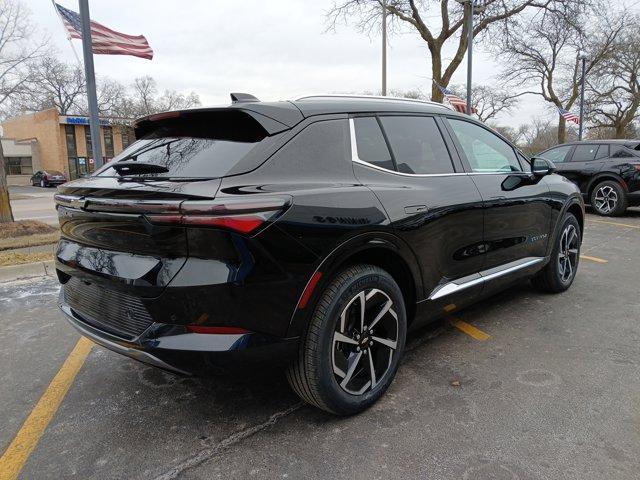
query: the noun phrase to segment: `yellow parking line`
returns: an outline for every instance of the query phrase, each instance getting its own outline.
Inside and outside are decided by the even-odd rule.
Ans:
[[[24,423],[14,439],[0,459],[0,480],[13,480],[17,478],[25,464],[56,412],[93,346],[91,341],[83,337],[78,342]]]
[[[490,335],[480,330],[472,325],[465,322],[461,320],[454,318],[450,318],[449,320],[452,325],[461,331],[465,333],[475,339],[480,341],[484,341],[490,338]]]
[[[618,222],[613,222],[609,221],[599,220],[588,219],[588,223],[589,222],[612,225],[618,226],[635,229],[640,229],[640,226],[636,225],[632,225]]]
[[[589,260],[598,263],[608,263],[608,260],[603,259],[601,258],[584,255],[580,254],[580,259]]]

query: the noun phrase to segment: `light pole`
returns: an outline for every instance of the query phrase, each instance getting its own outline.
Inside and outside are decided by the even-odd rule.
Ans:
[[[381,88],[382,96],[387,96],[387,19],[386,0],[383,0],[382,3],[382,86]]]
[[[472,66],[473,44],[474,14],[483,12],[486,7],[485,0],[455,0],[465,7],[469,4],[469,14],[467,20],[468,39],[467,54],[467,86],[466,113],[471,116],[472,112]]]
[[[578,58],[581,62],[581,82],[580,105],[580,119],[578,139],[581,142],[583,138],[583,131],[584,109],[585,80],[586,68],[586,64],[587,56],[585,52],[578,52]]]

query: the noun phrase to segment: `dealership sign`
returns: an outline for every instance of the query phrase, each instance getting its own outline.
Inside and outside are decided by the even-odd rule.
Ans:
[[[59,118],[59,122],[62,124],[85,125],[89,125],[89,117],[81,116],[69,116],[61,115]],[[100,125],[104,126],[119,125],[128,125],[132,123],[131,119],[119,118],[113,118],[107,119],[102,117],[99,121]]]

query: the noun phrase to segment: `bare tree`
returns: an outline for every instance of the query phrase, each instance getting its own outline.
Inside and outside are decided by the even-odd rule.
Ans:
[[[194,91],[186,95],[183,94],[174,90],[165,90],[162,96],[156,101],[158,111],[164,111],[196,107],[200,105],[200,101],[199,97]]]
[[[407,26],[417,32],[426,44],[430,52],[433,83],[431,87],[431,100],[441,102],[444,97],[436,85],[448,86],[454,73],[460,65],[466,53],[468,38],[468,17],[471,11],[455,0],[387,0],[383,5],[383,0],[336,0],[327,15],[328,24],[332,29],[340,20],[349,21],[355,18],[356,25],[363,31],[372,31],[380,26],[382,8],[386,8],[391,21],[397,26]],[[473,38],[479,37],[495,27],[502,26],[501,31],[509,33],[508,25],[515,17],[529,13],[552,11],[566,13],[579,9],[590,0],[483,0],[484,10],[478,15],[473,32]],[[455,52],[450,60],[443,54],[450,45],[455,48]],[[439,18],[439,22],[430,21],[435,17]]]
[[[100,78],[97,82],[97,90],[98,110],[101,116],[128,116],[122,114],[127,108],[127,100],[128,98],[126,86],[116,80],[108,78]]]
[[[472,106],[475,110],[476,114],[481,121],[486,122],[494,120],[497,115],[501,113],[508,113],[518,104],[521,93],[513,94],[511,89],[498,86],[474,85],[472,88]],[[462,85],[453,85],[448,88],[462,98],[466,97],[466,88]]]
[[[151,114],[157,112],[156,104],[157,86],[156,82],[152,77],[147,75],[148,76],[139,77],[134,80],[133,87],[133,94],[135,102],[137,106],[137,113],[139,116]]]
[[[571,110],[579,98],[581,77],[581,54],[586,56],[586,75],[591,75],[594,70],[611,52],[616,38],[622,28],[619,18],[610,21],[606,19],[597,20],[597,16],[576,15],[570,22],[565,16],[553,13],[538,21],[528,22],[513,30],[498,51],[506,66],[504,73],[506,82],[536,88],[525,92],[540,96],[556,108]],[[558,143],[566,143],[566,120],[558,114]]]
[[[632,16],[618,39],[615,43],[612,51],[594,71],[587,83],[590,94],[588,109],[590,120],[596,129],[613,131],[615,138],[623,138],[632,133],[633,122],[640,116],[640,48],[640,28],[639,23],[640,17]]]
[[[86,92],[84,75],[80,66],[67,64],[55,58],[54,51],[49,54],[29,64],[29,80],[11,103],[14,105],[14,110],[41,110],[54,107],[63,115],[71,113],[77,113],[81,108],[83,97]]]
[[[47,42],[47,38],[40,35],[36,40],[36,30],[31,22],[30,13],[21,2],[9,0],[0,0],[0,109],[3,109],[12,98],[19,93],[29,79],[27,64],[42,54]],[[6,178],[5,161],[0,142],[0,223],[14,221],[10,203]]]

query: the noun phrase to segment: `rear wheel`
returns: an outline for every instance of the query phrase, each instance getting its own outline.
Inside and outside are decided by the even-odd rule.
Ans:
[[[41,180],[40,183],[40,187],[45,188],[46,188],[46,184],[44,180]]]
[[[287,377],[292,388],[303,400],[324,410],[340,415],[355,414],[371,406],[386,390],[393,380],[403,353],[406,335],[406,316],[404,302],[400,289],[394,280],[386,271],[372,265],[357,265],[348,268],[339,274],[326,286],[316,306],[305,335],[301,340],[299,355],[287,371]]]
[[[559,233],[556,238],[550,261],[531,281],[538,288],[543,291],[554,293],[559,293],[568,289],[571,285],[576,275],[579,262],[579,258],[581,242],[581,234],[579,225],[575,216],[571,213],[567,213],[564,218]]]
[[[616,216],[621,215],[626,211],[628,204],[625,191],[619,183],[615,181],[609,180],[600,183],[593,189],[590,202],[597,214],[604,216]]]

